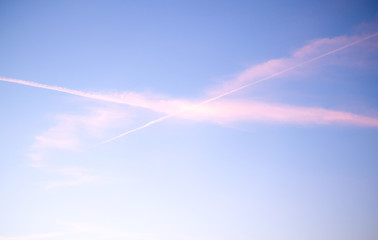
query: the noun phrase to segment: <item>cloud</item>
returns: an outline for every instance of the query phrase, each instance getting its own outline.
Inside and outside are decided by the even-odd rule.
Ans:
[[[319,60],[344,50],[378,36],[378,32],[365,36],[342,37],[331,39],[318,40],[300,49],[292,55],[294,57],[283,59],[273,59],[263,64],[251,67],[240,74],[234,79],[223,84],[211,93],[216,96],[214,96],[195,104],[187,105],[177,111],[151,121],[136,128],[132,129],[105,141],[102,143],[108,143],[131,133],[141,130],[159,122],[188,113],[193,113],[193,109],[201,109],[203,106],[240,91],[260,83],[282,75]],[[326,122],[347,122],[351,124],[356,124],[376,127],[374,120],[369,118],[352,114],[322,109],[286,108],[287,112],[288,111],[297,113],[290,117],[286,114],[282,114],[282,107],[270,107],[266,105],[271,111],[277,111],[277,114],[268,115],[263,111],[254,111],[257,118],[270,120],[285,119],[286,122],[299,123],[307,122],[324,124]],[[311,56],[316,52],[325,47],[331,45],[335,47],[317,56]],[[209,115],[207,111],[202,113]],[[326,114],[323,118],[320,114]],[[304,112],[308,117],[304,117]],[[190,117],[194,118],[195,114]],[[306,58],[308,55],[311,58]],[[261,114],[257,117],[256,114]],[[296,116],[299,118],[292,118]]]
[[[310,41],[308,44],[295,51],[290,57],[274,59],[268,61],[264,63],[253,66],[245,70],[232,79],[222,83],[208,90],[208,94],[213,95],[219,95],[225,92],[240,88],[246,85],[248,87],[254,83],[265,81],[278,76],[292,72],[300,67],[304,66],[324,58],[329,58],[339,52],[353,49],[356,45],[360,46],[359,51],[352,54],[346,54],[348,57],[344,59],[337,58],[334,63],[349,65],[356,61],[358,54],[361,58],[362,53],[361,46],[363,47],[365,55],[373,52],[377,52],[378,48],[372,46],[372,41],[367,41],[378,36],[378,32],[369,34],[348,36],[340,36],[332,38],[324,38]]]
[[[166,99],[164,96],[151,94],[144,94],[133,92],[111,93],[94,93],[76,90],[66,88],[57,86],[54,86],[28,81],[3,77],[0,77],[0,81],[14,83],[22,85],[51,90],[65,93],[91,99],[107,102],[129,105],[130,106],[144,108],[156,111],[174,111],[174,109],[180,108],[187,101],[175,99]]]
[[[0,77],[0,81],[8,82],[28,86],[56,91],[70,94],[87,98],[95,99],[97,100],[110,102],[117,103],[133,105],[138,105],[138,98],[134,100],[132,95],[128,96],[131,98],[124,97],[126,98],[123,99],[102,94],[92,93],[76,90],[61,87],[57,86],[48,85],[34,82],[15,79],[10,78]]]
[[[198,121],[205,121],[220,124],[227,124],[235,122],[257,122],[289,124],[312,125],[325,125],[336,124],[353,125],[371,127],[378,127],[378,118],[370,117],[341,111],[329,110],[322,108],[300,107],[278,104],[266,103],[249,101],[225,100],[213,102],[206,104],[194,104],[175,113],[161,117],[109,139],[102,142],[102,144],[108,143],[134,132],[138,131],[165,120],[173,117]]]
[[[67,167],[56,166],[55,161],[62,156],[62,151],[84,152],[84,148],[88,146],[87,139],[101,139],[105,133],[112,129],[117,129],[124,124],[130,116],[128,112],[116,106],[109,106],[107,107],[91,107],[86,109],[87,112],[76,114],[60,114],[54,117],[55,124],[34,138],[34,142],[30,148],[27,154],[31,161],[30,166],[41,170],[51,175],[56,179],[46,183],[45,189],[49,190],[61,187],[85,185],[99,183],[101,179],[89,169],[75,166]]]
[[[106,131],[113,128],[116,128],[130,116],[125,110],[117,107],[99,107],[95,108],[90,108],[87,113],[82,113],[78,115],[74,114],[62,114],[55,116],[55,124],[47,130],[39,135],[35,136],[34,142],[30,148],[28,155],[32,160],[31,166],[40,167],[44,164],[43,160],[52,152],[56,150],[66,150],[79,152],[83,150],[83,140],[88,137],[101,138]]]
[[[183,113],[178,117],[195,120],[215,122],[215,123],[226,124],[234,122],[248,122],[252,121],[259,122],[284,123],[305,125],[318,124],[324,125],[333,124],[344,124],[365,126],[372,127],[378,127],[378,118],[368,117],[356,114],[340,111],[328,110],[323,108],[299,107],[280,104],[276,104],[242,100],[222,100],[206,105],[204,105],[194,108],[188,112]]]
[[[318,124],[345,123],[376,127],[376,120],[371,117],[362,116],[350,113],[320,108],[309,108],[259,103],[250,101],[231,102],[223,101],[222,103],[212,104],[227,96],[232,95],[245,89],[260,83],[298,70],[305,65],[309,65],[323,58],[328,57],[357,45],[369,45],[369,40],[378,36],[378,32],[367,35],[342,36],[330,38],[317,39],[294,52],[290,57],[274,59],[247,69],[239,74],[234,78],[215,87],[211,91],[210,96],[201,101],[192,100],[172,99],[160,95],[144,94],[131,92],[106,94],[98,93],[92,93],[20,80],[0,77],[0,81],[10,82],[40,88],[48,89],[102,101],[129,105],[135,107],[145,108],[165,115],[123,133],[106,141],[109,142],[126,135],[140,130],[162,121],[175,117],[183,117],[194,120],[201,119],[214,122],[219,121],[227,122],[247,120],[302,124]],[[77,150],[80,146],[77,129],[78,123],[83,122],[90,126],[92,120],[73,118],[68,118],[37,137],[34,145],[34,149],[58,148],[72,150]],[[37,162],[42,158],[41,153],[32,152],[28,155]],[[355,61],[355,55],[349,58]]]

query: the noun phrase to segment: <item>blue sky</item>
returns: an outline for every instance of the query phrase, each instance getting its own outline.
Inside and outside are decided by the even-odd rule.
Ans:
[[[378,35],[377,4],[372,1],[330,0],[325,1],[0,1],[0,105],[2,109],[0,143],[2,147],[0,162],[0,240],[64,239],[127,240],[220,240],[227,239],[250,240],[313,240],[318,239],[377,240],[378,204],[378,130]]]

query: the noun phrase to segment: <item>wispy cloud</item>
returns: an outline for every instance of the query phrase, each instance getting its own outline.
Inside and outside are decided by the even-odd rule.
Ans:
[[[133,92],[111,93],[94,93],[76,90],[66,88],[57,86],[53,86],[44,84],[16,79],[8,78],[4,77],[0,77],[0,81],[14,83],[22,85],[45,89],[56,91],[87,98],[102,101],[121,104],[129,105],[129,106],[145,108],[156,111],[161,112],[161,111],[166,112],[173,111],[178,108],[183,107],[181,106],[187,102],[183,100],[173,99],[168,99],[161,95],[145,94]]]
[[[324,125],[338,123],[344,124],[365,126],[374,127],[378,127],[378,119],[376,118],[363,116],[356,114],[341,111],[329,110],[323,108],[299,107],[280,104],[276,104],[259,102],[242,100],[220,100],[222,101],[212,103],[194,108],[188,112],[183,113],[178,117],[195,120],[215,122],[215,123],[226,124],[234,122],[248,122],[253,121],[260,122],[283,123],[307,125],[320,124]]]
[[[198,103],[187,106],[177,111],[151,121],[136,128],[132,129],[105,141],[102,143],[107,143],[129,134],[140,130],[167,119],[175,117],[184,113],[193,112],[193,109],[199,109],[203,106],[240,91],[260,83],[290,72],[299,68],[346,49],[378,36],[378,32],[365,36],[342,37],[333,39],[321,40],[316,41],[296,51],[291,58],[281,59],[274,59],[260,65],[249,68],[240,74],[234,79],[224,84],[214,92],[216,95]],[[256,114],[260,113],[260,119],[278,119],[277,117],[280,116],[288,122],[296,123],[301,122],[305,119],[309,122],[316,123],[325,123],[324,119],[328,119],[328,122],[335,122],[346,121],[352,124],[357,124],[371,126],[377,126],[371,121],[363,121],[366,117],[354,115],[349,113],[345,113],[333,111],[308,109],[302,108],[296,108],[295,112],[298,113],[292,116],[299,116],[300,118],[296,119],[292,117],[283,117],[282,108],[270,107],[270,110],[275,110],[279,113],[274,115],[268,115],[261,111],[254,112]],[[337,47],[314,57],[313,54],[318,52],[320,48],[324,48],[325,46],[334,45]],[[320,116],[322,113],[327,115],[321,120]],[[303,116],[304,114],[309,115],[305,118]],[[303,114],[299,114],[301,109]],[[306,59],[309,55],[312,57]],[[291,113],[295,108],[291,109]],[[271,116],[271,118],[266,117]]]
[[[248,101],[224,100],[217,102],[212,102],[204,104],[196,104],[190,105],[186,108],[172,114],[161,117],[135,128],[102,142],[102,144],[108,143],[134,132],[141,130],[155,124],[174,117],[178,118],[189,119],[195,121],[205,121],[220,124],[226,124],[236,122],[259,122],[289,124],[312,125],[325,125],[336,124],[353,125],[371,127],[378,127],[378,118],[371,117],[340,111],[330,110],[318,107],[300,107],[278,104]]]
[[[20,80],[0,77],[0,81],[10,82],[39,88],[43,88],[107,102],[126,104],[131,106],[145,108],[165,115],[123,133],[106,141],[110,142],[123,136],[143,129],[159,122],[175,117],[216,122],[253,121],[262,121],[301,124],[321,124],[342,123],[377,127],[376,118],[364,116],[351,113],[326,109],[319,107],[307,108],[242,100],[236,101],[228,100],[218,101],[221,99],[260,83],[300,69],[304,66],[308,65],[357,45],[366,44],[369,40],[378,36],[378,32],[367,35],[343,36],[332,38],[327,38],[315,40],[294,52],[290,57],[274,59],[247,69],[239,74],[234,78],[213,88],[210,96],[201,101],[195,100],[172,99],[159,95],[144,94],[131,92],[106,94],[100,93],[92,93]],[[46,132],[36,137],[33,147],[35,151],[30,152],[29,156],[37,163],[42,157],[46,149],[57,148],[72,150],[78,150],[80,146],[80,141],[77,130],[79,125],[86,126],[107,125],[106,121],[102,122],[108,115],[104,119],[100,117],[95,121],[91,118],[68,116],[55,126],[51,128]]]
[[[324,38],[311,41],[306,45],[297,50],[289,57],[284,58],[272,59],[264,63],[253,66],[240,73],[234,78],[218,85],[208,90],[209,94],[217,96],[233,90],[239,91],[257,83],[265,81],[284,74],[286,75],[303,66],[311,64],[327,57],[327,59],[339,52],[348,50],[357,45],[364,46],[365,53],[372,53],[373,50],[377,51],[378,49],[373,49],[369,41],[366,40],[375,38],[378,36],[378,32],[376,32],[371,34],[365,35],[341,36],[332,38]],[[359,48],[359,52],[351,56],[347,54],[348,58],[342,60],[338,57],[334,62],[340,64],[349,64],[352,62],[356,62],[357,54],[361,54],[361,48]]]
[[[61,114],[56,116],[54,125],[44,132],[36,136],[34,142],[29,151],[28,156],[33,160],[31,165],[35,167],[40,167],[44,164],[43,160],[48,156],[50,152],[57,149],[75,151],[82,151],[84,147],[83,144],[83,139],[90,137],[100,138],[105,131],[119,126],[121,121],[125,121],[129,115],[125,110],[115,107],[107,108],[100,107],[96,108],[90,108],[87,113],[75,114]]]
[[[291,57],[270,60],[264,63],[249,68],[239,74],[233,79],[218,85],[207,91],[214,96],[200,103],[201,104],[211,102],[257,84],[290,72],[304,66],[366,41],[377,36],[378,32],[368,35],[343,36],[332,38],[325,38],[312,41],[310,43],[294,52]],[[168,98],[162,95],[137,93],[133,92],[109,93],[95,93],[71,89],[28,81],[3,77],[0,77],[0,81],[13,83],[60,92],[66,93],[82,97],[108,102],[122,104],[149,109],[158,112],[171,114],[175,112],[181,112],[183,109],[187,109],[189,105],[193,105],[190,101],[182,99],[174,99]]]
[[[57,154],[57,150],[62,151],[69,151],[82,152],[84,148],[88,146],[87,139],[100,139],[107,130],[116,129],[120,126],[123,126],[122,122],[127,122],[128,117],[130,117],[129,113],[122,109],[114,107],[106,107],[89,108],[86,113],[74,114],[60,114],[54,118],[55,124],[44,132],[35,137],[34,141],[27,155],[31,161],[30,166],[42,170],[55,178],[46,184],[45,188],[49,190],[61,187],[85,185],[97,183],[101,180],[94,172],[86,168],[74,166],[68,167],[56,166],[55,161],[62,154]]]

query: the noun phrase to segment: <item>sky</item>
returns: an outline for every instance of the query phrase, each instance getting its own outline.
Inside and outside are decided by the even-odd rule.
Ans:
[[[0,240],[230,240],[378,240],[378,5],[374,0],[262,1],[168,1],[84,1],[0,0],[0,181]]]

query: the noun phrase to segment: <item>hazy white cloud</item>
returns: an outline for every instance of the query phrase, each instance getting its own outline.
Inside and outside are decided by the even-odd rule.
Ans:
[[[89,169],[81,167],[66,167],[56,166],[55,159],[61,157],[58,152],[67,151],[71,151],[82,152],[88,145],[85,140],[92,139],[100,139],[109,129],[118,129],[119,126],[123,126],[123,122],[127,122],[130,115],[123,109],[114,106],[106,108],[104,107],[94,108],[90,108],[87,113],[73,114],[60,114],[54,118],[55,124],[44,132],[36,136],[27,156],[32,160],[29,165],[53,176],[53,180],[45,184],[45,188],[48,190],[60,187],[75,186],[99,183],[101,178]]]
[[[106,130],[119,127],[121,123],[125,121],[129,115],[126,111],[120,108],[105,108],[101,107],[99,108],[91,108],[88,113],[82,113],[78,115],[72,114],[62,114],[55,117],[55,124],[44,132],[36,136],[28,154],[32,161],[31,165],[35,167],[41,167],[44,163],[44,159],[49,156],[51,152],[58,149],[62,150],[77,151],[83,151],[83,140],[87,137],[101,138]]]

